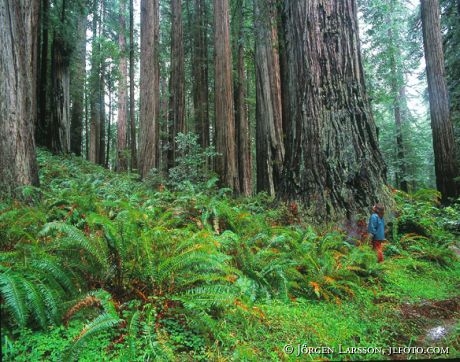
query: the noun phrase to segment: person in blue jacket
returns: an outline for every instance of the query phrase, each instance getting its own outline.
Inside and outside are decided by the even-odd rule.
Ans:
[[[384,258],[383,255],[383,243],[386,239],[385,240],[385,235],[384,206],[380,204],[375,204],[372,210],[373,212],[370,217],[368,227],[368,231],[372,238],[372,242],[373,248],[376,251],[377,255],[378,262],[382,262]]]

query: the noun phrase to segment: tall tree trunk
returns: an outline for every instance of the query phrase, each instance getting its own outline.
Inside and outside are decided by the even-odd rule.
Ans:
[[[126,51],[126,15],[125,17],[126,9],[126,0],[120,0],[119,9],[119,24],[120,28],[118,36],[120,56],[119,65],[119,69],[120,75],[118,91],[118,111],[117,134],[117,171],[127,171],[127,156],[126,152],[127,142],[127,81],[128,75]]]
[[[89,160],[94,163],[98,163],[100,151],[100,138],[101,110],[102,106],[100,103],[100,84],[99,86],[101,69],[100,60],[100,45],[98,39],[98,24],[100,21],[99,10],[99,1],[94,0],[93,5],[92,31],[93,37],[91,49],[92,49],[91,60],[91,69],[89,85],[90,101],[90,130],[89,153]]]
[[[150,170],[159,166],[159,124],[158,120],[159,104],[159,56],[158,52],[159,36],[159,5],[158,0],[141,0],[141,44],[140,77],[140,129],[139,152],[139,170],[142,178],[146,177]]]
[[[215,109],[216,127],[215,131],[216,139],[216,151],[220,154],[216,161],[216,171],[220,177],[222,185],[231,188],[237,195],[239,192],[239,184],[235,136],[235,124],[233,102],[232,67],[232,58],[230,44],[230,37],[229,14],[228,0],[214,0],[214,23],[215,31],[214,35],[215,53]]]
[[[86,14],[82,14],[77,23],[77,39],[76,48],[74,54],[74,67],[71,74],[71,97],[72,101],[71,118],[71,127],[70,131],[71,142],[70,146],[71,152],[78,156],[81,156],[82,146],[82,133],[84,114],[84,95],[85,91],[86,65],[86,29],[87,23]]]
[[[210,143],[209,128],[210,130],[209,119],[209,105],[208,82],[208,66],[207,39],[206,0],[194,0],[194,17],[193,40],[194,48],[192,56],[193,90],[193,98],[194,116],[196,131],[199,137],[199,144],[204,148],[208,147]]]
[[[103,61],[101,61],[100,73],[99,88],[99,93],[98,93],[100,109],[100,122],[98,126],[99,128],[99,148],[98,159],[97,163],[102,166],[107,167],[106,160],[106,132],[106,109],[105,104],[106,72],[105,65]]]
[[[365,89],[359,46],[357,23],[357,7],[355,1],[285,0],[285,18],[288,86],[289,106],[287,124],[286,156],[280,198],[289,201],[299,201],[305,206],[305,212],[318,221],[351,219],[361,212],[366,212],[372,204],[378,201],[386,203],[389,198],[385,190],[385,165],[378,147],[376,132]]]
[[[407,173],[403,132],[403,128],[402,126],[405,120],[404,115],[408,113],[404,111],[406,107],[404,85],[404,76],[396,60],[401,58],[401,51],[395,41],[395,37],[391,28],[388,31],[388,37],[392,50],[390,53],[391,92],[393,99],[393,111],[395,123],[396,135],[396,149],[397,165],[395,179],[396,177],[396,183],[401,190],[408,192],[408,182],[406,181]],[[387,19],[388,23],[392,21],[392,19]]]
[[[41,0],[41,38],[39,64],[39,74],[37,92],[37,100],[38,110],[37,125],[35,131],[35,137],[37,145],[46,147],[51,150],[50,136],[48,138],[48,127],[47,123],[48,115],[47,110],[48,74],[49,28],[49,0]]]
[[[52,96],[50,134],[52,151],[56,153],[70,153],[70,59],[72,51],[72,47],[66,39],[62,29],[66,24],[66,2],[63,0],[60,17],[60,23],[55,30],[52,48]]]
[[[235,113],[237,153],[238,157],[237,161],[238,165],[239,185],[240,191],[242,195],[248,196],[252,194],[252,163],[250,137],[249,123],[246,99],[246,94],[247,82],[244,55],[245,57],[244,38],[244,0],[240,0],[237,4],[235,20],[237,29],[234,41],[234,53],[237,59],[236,66],[236,77],[234,81],[235,87]]]
[[[109,103],[108,108],[109,110],[107,126],[107,138],[105,155],[105,159],[104,163],[105,167],[110,168],[110,146],[112,141],[111,138],[112,130],[111,128],[113,116],[113,112],[112,95],[114,90],[113,81],[113,75],[112,73],[108,75],[109,79],[107,83],[108,83],[108,91]]]
[[[36,160],[34,135],[37,112],[36,96],[37,56],[38,46],[37,42],[39,11],[39,0],[18,1],[0,0],[0,7],[0,68],[0,189],[3,195],[14,195],[17,191],[16,187],[24,185],[39,185],[38,168]]]
[[[421,7],[423,38],[425,54],[431,121],[431,125],[433,136],[433,146],[435,158],[435,168],[437,188],[442,194],[443,202],[447,202],[450,198],[457,198],[460,194],[460,183],[455,181],[455,178],[459,176],[458,166],[456,160],[456,149],[453,132],[453,126],[450,118],[448,93],[444,76],[444,58],[442,46],[440,20],[440,10],[438,0],[421,0]]]
[[[185,133],[185,98],[184,85],[185,81],[184,64],[183,32],[182,13],[182,9],[181,0],[171,0],[171,11],[172,15],[171,24],[171,71],[169,87],[170,91],[169,102],[168,125],[169,144],[168,151],[168,159],[167,161],[168,169],[175,166],[176,151],[175,142],[176,135],[181,132]]]
[[[52,93],[53,95],[51,109],[52,107],[50,128],[51,142],[51,148],[54,153],[70,153],[70,64],[69,59],[70,55],[67,51],[67,47],[64,40],[60,34],[56,34],[53,41],[52,64]]]
[[[134,7],[133,0],[130,0],[129,7],[130,27],[129,34],[130,39],[129,62],[130,96],[130,114],[129,112],[130,120],[130,150],[131,158],[130,169],[132,170],[137,168],[137,156],[136,135],[135,112],[135,83],[134,74],[135,62],[134,51],[135,47],[134,40]]]
[[[285,152],[283,140],[281,94],[280,61],[277,47],[278,43],[277,27],[276,23],[277,19],[276,0],[267,1],[255,0],[254,4],[256,37],[255,44],[256,88],[256,149],[257,171],[257,192],[265,191],[274,196],[278,188],[281,177]]]

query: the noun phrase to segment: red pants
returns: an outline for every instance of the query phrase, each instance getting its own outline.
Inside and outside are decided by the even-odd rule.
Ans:
[[[383,240],[373,240],[372,242],[373,248],[376,252],[377,254],[377,258],[379,263],[383,261],[384,260],[383,253]]]

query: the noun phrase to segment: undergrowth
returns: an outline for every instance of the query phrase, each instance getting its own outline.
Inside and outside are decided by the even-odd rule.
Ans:
[[[439,207],[439,193],[427,190],[411,195],[396,192],[397,209],[389,231],[384,263],[379,264],[373,251],[361,234],[363,227],[337,226],[313,226],[302,220],[292,205],[278,205],[265,194],[238,200],[231,198],[228,190],[216,188],[215,178],[198,179],[199,187],[175,173],[176,182],[140,183],[136,174],[115,174],[75,157],[57,157],[39,150],[41,188],[24,187],[21,199],[0,201],[0,275],[2,348],[3,360],[94,360],[129,361],[164,360],[234,360],[238,361],[295,360],[297,352],[287,353],[285,345],[300,346],[328,346],[334,349],[319,355],[310,354],[304,358],[356,359],[351,353],[338,353],[339,346],[396,346],[414,343],[423,331],[400,321],[400,306],[406,304],[458,298],[459,265],[454,251],[458,246],[457,222],[460,218],[460,206]],[[450,336],[450,357],[459,356],[458,347]],[[366,354],[358,359],[383,359],[381,354]],[[201,160],[186,159],[186,167],[199,166]]]

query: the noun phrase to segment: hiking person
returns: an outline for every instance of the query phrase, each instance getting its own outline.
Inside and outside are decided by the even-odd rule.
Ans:
[[[384,257],[383,256],[383,242],[386,241],[385,236],[384,206],[380,204],[375,204],[372,210],[373,212],[370,217],[368,227],[368,231],[372,238],[372,245],[377,254],[377,258],[379,263],[383,261]]]

